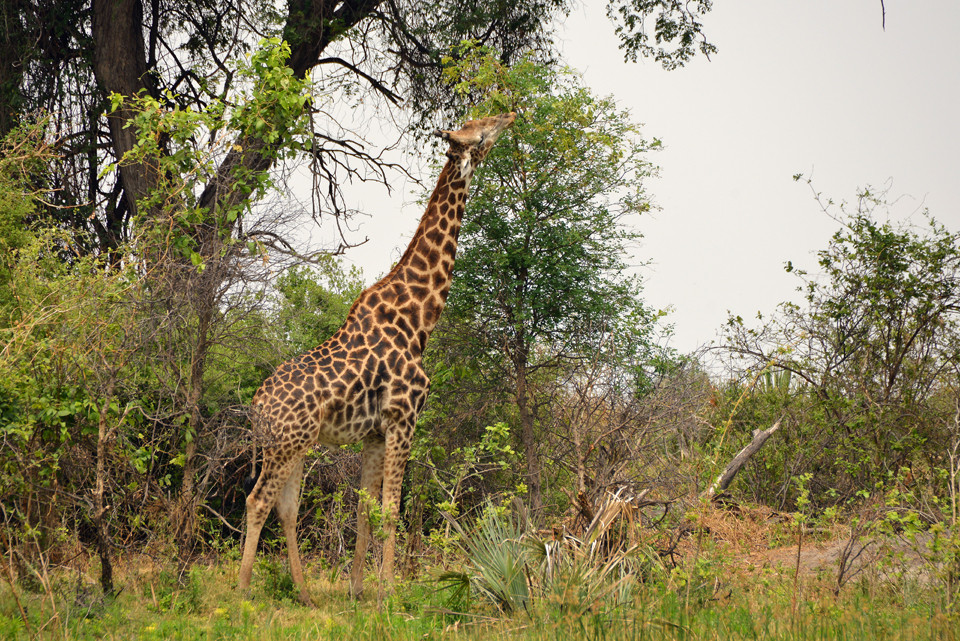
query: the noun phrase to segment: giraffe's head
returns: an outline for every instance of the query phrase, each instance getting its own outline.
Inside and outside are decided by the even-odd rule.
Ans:
[[[461,174],[469,177],[474,170],[486,156],[503,130],[510,126],[514,121],[516,116],[514,112],[504,114],[466,122],[460,130],[456,131],[437,130],[433,134],[442,138],[450,143],[450,148],[447,152],[447,156],[458,162]]]

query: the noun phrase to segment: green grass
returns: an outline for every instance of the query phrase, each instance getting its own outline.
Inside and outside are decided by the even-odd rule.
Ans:
[[[308,565],[310,586],[317,608],[300,607],[278,561],[269,559],[258,564],[249,600],[235,590],[237,563],[195,566],[181,583],[170,568],[156,568],[130,558],[121,564],[117,584],[122,590],[114,600],[105,603],[90,583],[78,590],[76,572],[52,577],[46,595],[18,590],[17,595],[28,616],[29,632],[8,584],[0,583],[0,639],[50,638],[55,639],[371,639],[411,640],[430,639],[669,639],[960,639],[960,617],[945,611],[943,595],[931,586],[895,586],[864,580],[834,597],[826,580],[803,580],[801,598],[794,603],[792,575],[767,573],[762,576],[725,572],[718,591],[715,582],[695,588],[677,587],[668,580],[641,586],[632,602],[615,609],[599,604],[582,616],[565,611],[563,604],[541,602],[505,618],[477,601],[469,613],[451,614],[429,577],[400,583],[394,595],[379,609],[375,596],[356,602],[348,598],[346,578]],[[371,578],[367,591],[376,592]]]

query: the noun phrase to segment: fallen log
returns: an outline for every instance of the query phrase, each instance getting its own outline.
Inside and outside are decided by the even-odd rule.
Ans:
[[[716,494],[725,490],[745,463],[749,460],[780,427],[781,420],[778,420],[772,427],[762,431],[758,429],[753,431],[753,440],[737,454],[709,488],[700,494],[701,499],[712,499]]]

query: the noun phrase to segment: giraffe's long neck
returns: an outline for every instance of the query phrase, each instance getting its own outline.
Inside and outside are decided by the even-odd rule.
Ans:
[[[417,330],[429,334],[435,326],[444,307],[450,288],[459,235],[471,173],[464,174],[461,170],[462,164],[458,157],[451,157],[444,167],[418,227],[408,247],[398,263],[383,281],[384,285],[402,286],[415,304],[420,304],[421,308]]]

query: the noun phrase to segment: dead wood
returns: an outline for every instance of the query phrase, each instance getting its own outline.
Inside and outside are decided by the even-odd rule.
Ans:
[[[709,488],[700,494],[700,499],[713,499],[716,494],[725,490],[731,483],[738,472],[746,463],[780,427],[781,420],[778,420],[772,427],[765,430],[754,430],[752,441],[737,454]]]

